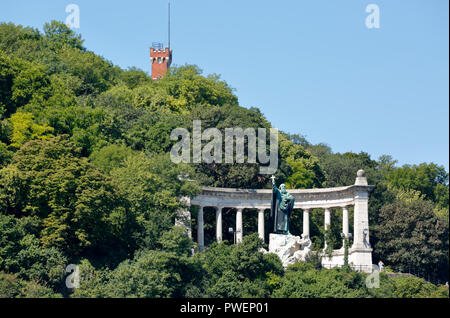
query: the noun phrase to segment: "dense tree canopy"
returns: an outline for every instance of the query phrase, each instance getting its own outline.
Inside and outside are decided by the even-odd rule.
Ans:
[[[411,271],[420,273],[425,277],[429,276],[442,277],[448,280],[448,238],[449,234],[448,227],[433,211],[433,204],[421,198],[419,193],[412,190],[408,192],[399,192],[394,203],[388,204],[381,209],[378,224],[374,226],[379,240],[374,248],[382,255],[386,255],[386,260],[391,264],[395,264],[398,270],[406,272]]]
[[[219,163],[173,164],[168,154],[175,141],[169,139],[173,128],[184,127],[192,134],[194,120],[202,120],[202,130],[215,127],[223,133],[228,127],[255,128],[272,128],[258,108],[242,108],[232,88],[217,75],[203,76],[198,66],[188,65],[172,67],[165,78],[155,82],[143,71],[136,68],[122,69],[85,48],[82,38],[60,22],[52,21],[44,26],[44,31],[7,23],[0,23],[0,297],[129,297],[435,297],[448,295],[448,290],[411,277],[382,278],[382,289],[375,291],[364,286],[365,274],[345,271],[320,269],[320,259],[313,264],[297,264],[284,271],[277,256],[259,252],[264,245],[255,234],[245,235],[243,243],[235,246],[226,241],[220,244],[214,243],[205,252],[192,254],[196,246],[182,228],[173,228],[176,212],[185,206],[179,198],[196,196],[200,185],[247,188],[271,188],[271,182],[267,175],[260,174],[260,162],[239,164]],[[289,188],[318,188],[350,185],[354,183],[357,169],[365,169],[370,184],[376,185],[370,201],[371,240],[375,248],[373,256],[400,270],[412,264],[438,280],[448,279],[448,185],[448,171],[433,163],[400,166],[388,155],[374,161],[367,152],[336,154],[325,144],[312,145],[302,136],[279,132],[277,183],[285,182]],[[68,291],[65,285],[65,266],[78,263],[82,277],[80,288]],[[322,218],[312,210],[311,229],[314,249],[320,249],[323,243]],[[340,222],[332,222],[331,236],[336,242],[340,241]],[[301,228],[301,218],[294,214],[292,220],[293,230]],[[405,195],[415,190],[413,197]]]

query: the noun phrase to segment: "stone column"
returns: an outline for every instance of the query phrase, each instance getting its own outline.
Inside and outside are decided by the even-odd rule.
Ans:
[[[304,209],[303,212],[303,236],[302,234],[303,239],[308,239],[310,235],[309,217],[309,209]]]
[[[258,234],[260,238],[264,241],[265,237],[265,230],[264,225],[265,227],[264,220],[264,213],[265,209],[264,208],[260,208],[259,210],[258,208]]]
[[[329,230],[330,228],[331,221],[330,216],[330,212],[329,208],[325,208],[324,221],[324,226],[325,230]],[[324,245],[324,249],[328,248],[327,247],[327,243],[325,239]]]
[[[342,232],[344,235],[342,248],[345,248],[345,239],[348,239],[349,229],[348,209],[348,207],[343,207],[343,215],[342,228]]]
[[[370,248],[369,237],[368,207],[368,192],[359,192],[355,195],[354,218],[354,235],[353,248]]]
[[[219,244],[222,240],[223,230],[222,229],[222,212],[223,208],[221,207],[216,207],[216,239]]]
[[[368,202],[369,198],[368,191],[365,187],[360,187],[362,188],[356,190],[354,199],[355,203],[354,208],[354,239],[352,247],[357,248],[370,248],[369,237],[369,231],[368,208]],[[367,181],[365,177],[365,173],[363,170],[359,170],[356,178],[355,185],[363,186],[367,186]]]
[[[204,207],[202,206],[199,207],[197,222],[198,222],[197,235],[197,240],[200,250],[203,250],[204,248],[204,224],[203,211]]]
[[[370,189],[366,180],[365,173],[362,169],[357,172],[357,177],[355,181],[354,206],[354,238],[350,256],[349,257],[349,262],[353,263],[357,267],[361,268],[362,271],[371,272],[372,270],[372,251],[369,240],[369,228],[368,207],[369,193]]]
[[[236,243],[241,243],[243,238],[243,230],[242,217],[242,213],[243,209],[241,208],[237,208],[236,213]]]

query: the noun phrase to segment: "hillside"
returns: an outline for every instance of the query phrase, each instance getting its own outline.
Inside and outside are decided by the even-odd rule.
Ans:
[[[271,128],[270,120],[257,109],[242,107],[230,86],[217,75],[204,76],[196,65],[173,67],[165,78],[155,82],[143,71],[133,68],[124,70],[84,47],[82,38],[60,23],[54,21],[44,26],[44,34],[35,29],[9,24],[0,24],[0,297],[70,296],[65,286],[65,269],[68,264],[80,264],[80,271],[86,274],[72,296],[83,297],[350,297],[448,297],[448,288],[427,284],[419,278],[401,277],[390,279],[383,275],[384,288],[376,291],[364,287],[364,274],[315,268],[314,263],[297,265],[283,272],[280,260],[257,252],[264,242],[249,234],[242,245],[213,244],[207,252],[191,255],[192,241],[173,225],[176,211],[182,206],[178,198],[197,194],[201,185],[248,188],[268,188],[271,184],[268,176],[259,174],[260,163],[230,164],[173,164],[168,156],[173,143],[169,137],[174,128],[183,127],[191,131],[193,120],[201,120],[203,129],[215,127],[222,131],[228,127]],[[376,185],[370,201],[371,240],[374,244],[374,260],[381,259],[398,272],[410,270],[437,283],[448,281],[449,258],[448,253],[448,172],[441,166],[431,163],[397,167],[394,159],[387,155],[375,160],[366,153],[335,153],[325,144],[312,145],[303,136],[279,133],[279,168],[275,177],[290,188],[318,188],[353,184],[356,170],[365,169],[370,184]],[[315,249],[320,249],[323,243],[323,221],[320,213],[311,212],[312,236]],[[341,243],[339,213],[333,212],[332,245]],[[300,218],[294,216],[292,222],[293,234],[301,229]],[[177,177],[186,174],[193,182]]]

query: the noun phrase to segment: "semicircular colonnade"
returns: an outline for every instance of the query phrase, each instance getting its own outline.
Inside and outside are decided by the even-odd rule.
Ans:
[[[324,209],[324,227],[329,229],[331,220],[330,215],[330,208],[342,208],[342,232],[345,240],[349,238],[349,207],[354,206],[353,231],[353,243],[348,252],[349,261],[355,268],[366,271],[371,271],[372,261],[371,254],[372,250],[369,240],[369,230],[368,209],[369,193],[375,187],[368,185],[364,170],[359,170],[354,185],[330,188],[304,189],[292,189],[287,191],[295,197],[294,209],[303,209],[303,228],[302,239],[309,239],[310,234],[309,217],[310,209]],[[220,242],[223,234],[222,223],[222,216],[224,208],[232,208],[236,210],[236,243],[242,242],[243,234],[243,210],[248,209],[256,209],[258,213],[258,233],[260,238],[264,239],[265,220],[264,215],[271,207],[272,189],[246,189],[203,187],[201,193],[192,199],[184,198],[187,206],[199,206],[197,221],[197,242],[200,249],[205,249],[204,236],[204,208],[213,207],[216,212],[216,240]],[[344,252],[342,248],[333,252],[331,257],[322,257],[322,265],[329,268],[344,265]],[[191,219],[189,210],[180,211],[176,224],[186,226],[190,234],[191,230],[187,221]]]

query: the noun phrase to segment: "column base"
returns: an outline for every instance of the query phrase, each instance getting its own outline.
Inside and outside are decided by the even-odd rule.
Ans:
[[[353,270],[370,273],[372,272],[372,249],[362,248],[364,249],[357,249],[349,248],[348,253],[348,264]],[[331,258],[330,258],[324,252],[322,259],[322,266],[328,269],[336,267],[342,267],[344,264],[345,253],[345,249],[341,248],[333,251]]]

